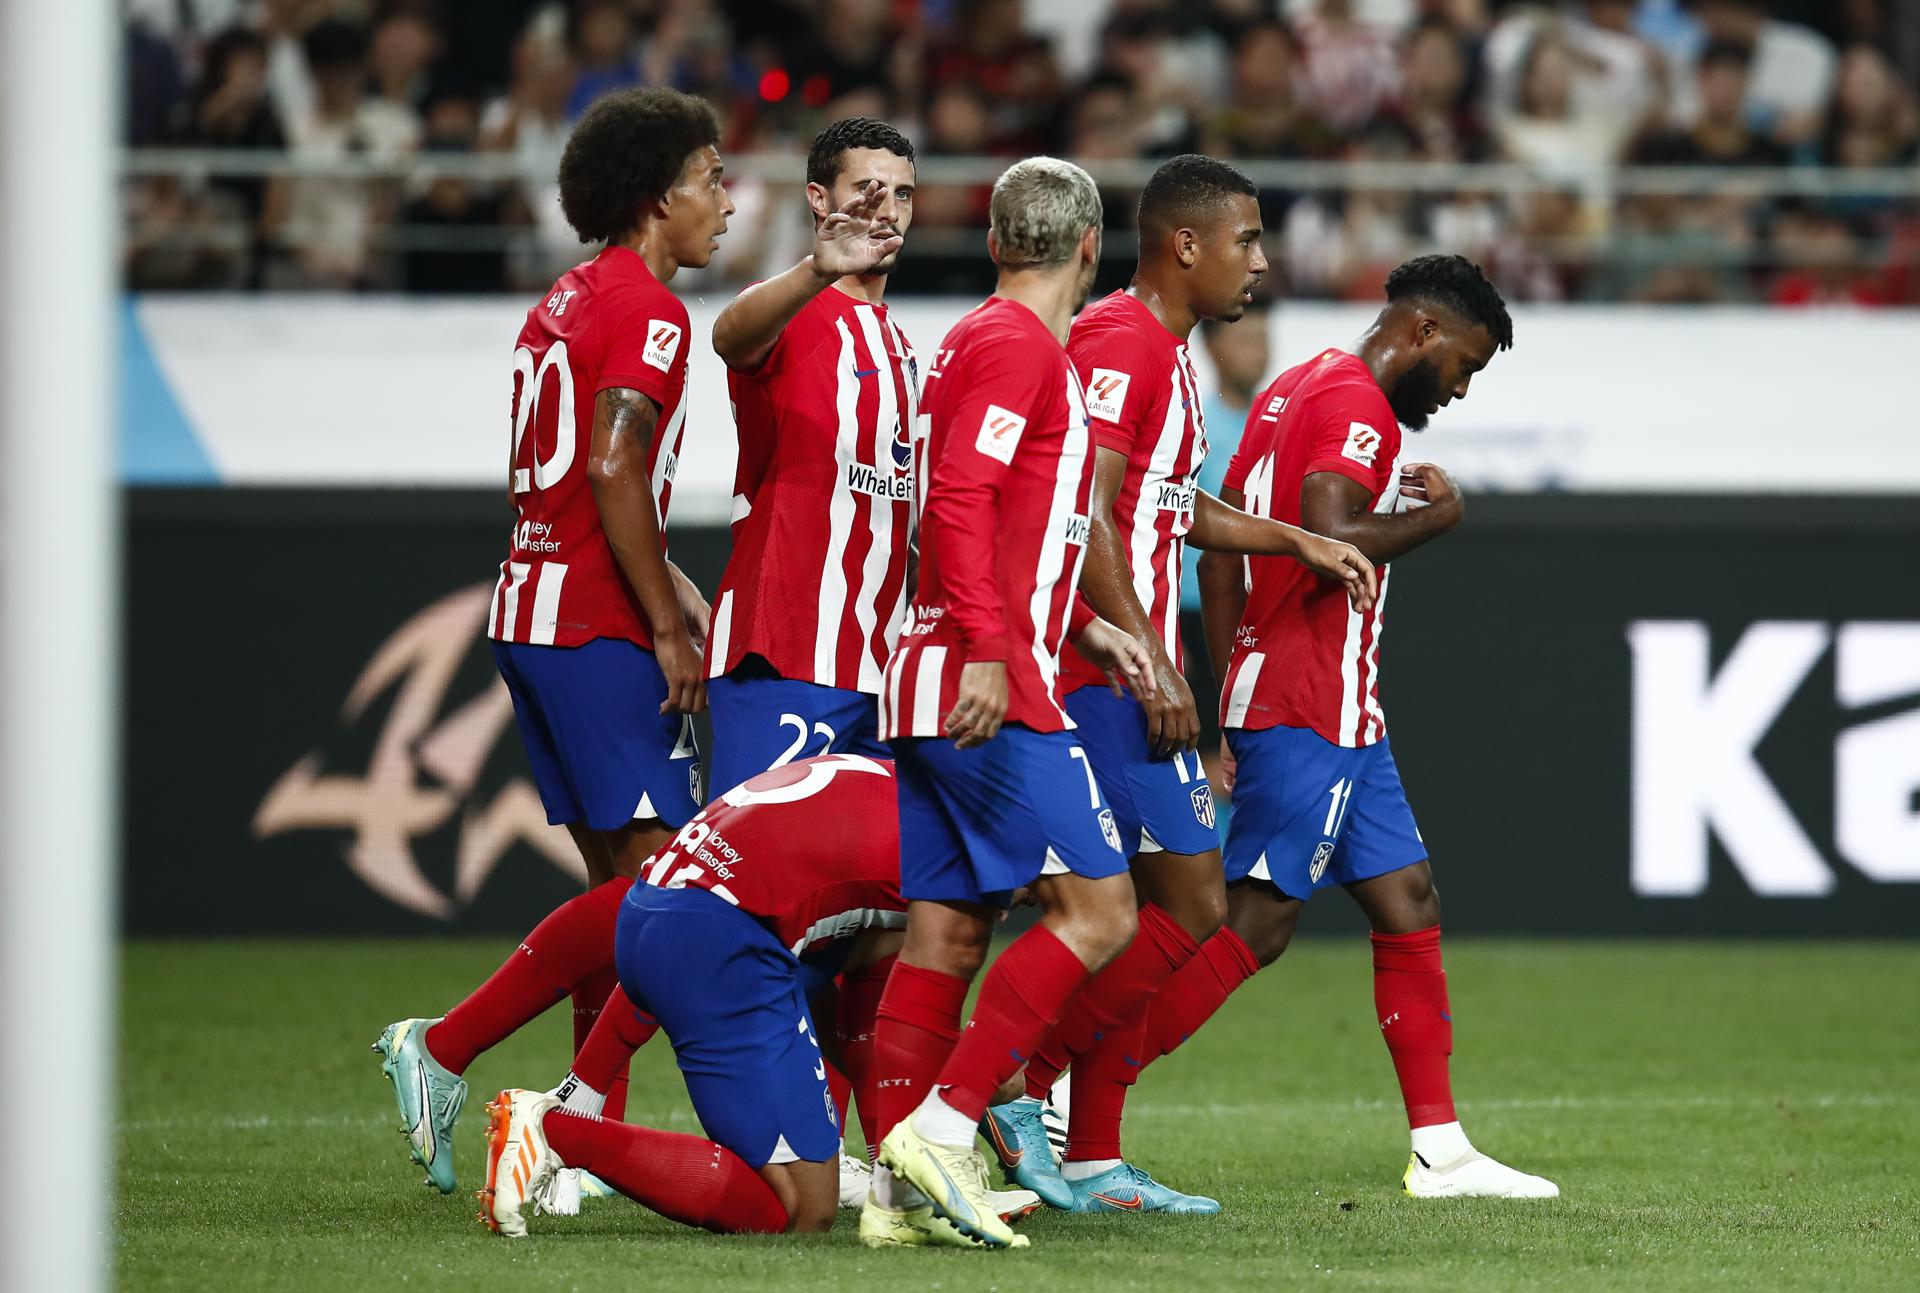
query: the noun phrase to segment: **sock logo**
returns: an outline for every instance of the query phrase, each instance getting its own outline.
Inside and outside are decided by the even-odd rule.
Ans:
[[[575,1075],[570,1072],[559,1087],[554,1090],[553,1097],[565,1103],[579,1088],[580,1082]]]

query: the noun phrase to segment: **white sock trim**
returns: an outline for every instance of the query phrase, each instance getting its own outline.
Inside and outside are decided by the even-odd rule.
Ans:
[[[568,1111],[597,1117],[602,1115],[607,1098],[605,1094],[587,1085],[570,1071],[564,1080],[549,1093]]]
[[[947,1147],[970,1147],[973,1143],[976,1129],[975,1121],[948,1105],[936,1090],[928,1094],[912,1116],[912,1126],[915,1133],[926,1139]]]
[[[1458,1121],[1427,1126],[1412,1129],[1410,1134],[1412,1151],[1419,1156],[1431,1167],[1444,1167],[1472,1152],[1473,1148]]]
[[[1068,1181],[1083,1181],[1112,1170],[1122,1165],[1124,1160],[1119,1158],[1077,1161],[1069,1160],[1061,1164],[1061,1176]]]

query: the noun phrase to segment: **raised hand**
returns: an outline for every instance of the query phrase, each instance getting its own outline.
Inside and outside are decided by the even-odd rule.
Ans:
[[[858,194],[837,210],[830,213],[817,228],[813,254],[816,273],[832,278],[868,272],[899,250],[903,243],[902,236],[876,220],[887,195],[886,189],[876,181],[868,181]]]

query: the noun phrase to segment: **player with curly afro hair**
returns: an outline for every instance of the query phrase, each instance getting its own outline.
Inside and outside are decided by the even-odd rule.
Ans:
[[[558,175],[562,210],[583,243],[628,242],[650,225],[661,224],[676,264],[704,267],[712,255],[711,240],[724,230],[722,165],[716,149],[721,127],[712,107],[703,100],[671,89],[647,88],[609,94],[592,105],[573,130],[563,152]]]

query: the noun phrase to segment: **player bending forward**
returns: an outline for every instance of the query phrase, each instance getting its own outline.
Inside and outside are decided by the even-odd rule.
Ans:
[[[859,1233],[869,1246],[938,1243],[1000,1247],[1023,1245],[987,1203],[985,1162],[974,1148],[975,1128],[990,1101],[1054,1027],[1064,1004],[1134,936],[1134,897],[1113,819],[1054,693],[1061,643],[1070,632],[1090,661],[1150,688],[1144,649],[1091,611],[1075,592],[1086,541],[1091,468],[1084,396],[1063,347],[1069,320],[1085,300],[1098,262],[1102,211],[1098,191],[1082,169],[1052,158],[1030,158],[1009,168],[993,186],[988,247],[1000,273],[995,294],[946,334],[928,374],[922,405],[929,420],[919,589],[881,691],[880,728],[896,753],[903,892],[909,901],[906,944],[882,997],[877,1039],[884,1138]],[[1031,884],[1044,913],[1040,922],[1000,953],[963,1034],[962,1009],[997,916],[1015,889]]]
[[[566,825],[581,851],[591,885],[634,872],[704,801],[690,715],[705,705],[700,653],[707,609],[697,590],[667,559],[662,535],[685,416],[689,316],[665,285],[681,267],[706,266],[733,208],[723,186],[716,117],[703,101],[671,90],[637,90],[606,96],[585,114],[567,142],[558,177],[563,211],[583,241],[606,243],[597,256],[567,272],[528,314],[516,351],[509,488],[517,520],[490,607],[488,629],[549,822]],[[473,1029],[438,1027],[430,1044],[423,1019],[392,1024],[376,1043],[395,1086],[415,1156],[442,1193],[455,1187],[449,1136],[466,1091],[457,1075],[485,1043]],[[572,979],[576,1049],[615,985],[605,969]],[[624,1076],[608,1105],[616,1117],[624,1102]],[[576,909],[590,926],[601,920],[589,904]],[[544,943],[557,948],[569,935],[555,928]]]
[[[1130,287],[1091,304],[1073,323],[1067,350],[1085,387],[1096,457],[1089,547],[1080,587],[1095,610],[1139,641],[1154,660],[1155,698],[1112,695],[1101,672],[1070,651],[1063,660],[1065,703],[1117,825],[1140,900],[1139,935],[1076,999],[1026,1069],[1026,1098],[990,1111],[983,1127],[1010,1176],[1054,1205],[1078,1211],[1212,1213],[1218,1202],[1170,1189],[1121,1157],[1121,1122],[1152,995],[1219,927],[1227,905],[1210,786],[1196,753],[1199,719],[1181,669],[1178,621],[1184,546],[1286,557],[1302,563],[1301,578],[1365,614],[1375,592],[1373,568],[1357,549],[1277,521],[1247,515],[1198,489],[1195,480],[1208,451],[1199,386],[1186,341],[1200,319],[1238,320],[1266,269],[1256,188],[1239,170],[1212,158],[1186,154],[1163,163],[1145,186],[1139,202],[1140,260]],[[1042,1123],[1042,1104],[1069,1063],[1074,1073],[1066,1162],[1056,1169]]]
[[[864,967],[886,973],[900,944],[906,904],[900,893],[895,781],[889,762],[836,753],[776,768],[728,791],[686,825],[646,866],[621,906],[614,946],[621,985],[627,996],[657,1019],[671,1042],[706,1138],[609,1121],[565,1106],[552,1093],[504,1090],[489,1105],[489,1146],[482,1218],[497,1234],[525,1235],[529,1203],[563,1167],[587,1170],[644,1205],[674,1220],[720,1232],[823,1231],[831,1226],[839,1200],[840,1119],[825,1076],[828,1059],[845,1065],[863,1089],[876,1080],[868,1055],[828,1056],[815,1020],[835,1017],[834,976]],[[582,1052],[581,1067],[627,1056],[602,1028]],[[1009,1214],[1039,1206],[1035,1195],[1007,1192],[987,1204]]]
[[[1441,406],[1466,397],[1472,377],[1513,340],[1505,303],[1476,266],[1459,256],[1427,256],[1400,265],[1386,280],[1387,304],[1351,353],[1331,349],[1284,373],[1257,399],[1222,490],[1225,501],[1353,543],[1379,566],[1379,600],[1367,614],[1293,563],[1255,557],[1244,578],[1239,562],[1208,553],[1200,562],[1209,646],[1223,683],[1222,723],[1232,755],[1234,812],[1224,855],[1230,902],[1225,926],[1159,994],[1150,1013],[1143,1063],[1169,1051],[1202,1025],[1238,985],[1284,952],[1308,897],[1338,883],[1357,901],[1372,927],[1375,1004],[1412,1128],[1405,1190],[1416,1197],[1556,1197],[1554,1183],[1514,1170],[1475,1150],[1456,1119],[1448,1073],[1453,1031],[1440,950],[1440,911],[1428,859],[1393,761],[1377,692],[1379,645],[1391,562],[1459,524],[1463,503],[1450,477],[1432,464],[1403,462],[1402,425],[1418,431]]]

